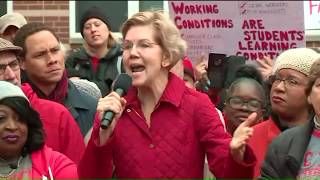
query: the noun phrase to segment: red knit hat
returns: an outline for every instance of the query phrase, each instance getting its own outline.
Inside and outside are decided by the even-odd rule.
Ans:
[[[184,73],[185,73],[192,77],[193,81],[194,79],[195,81],[194,72],[193,66],[190,59],[186,56],[183,58]]]

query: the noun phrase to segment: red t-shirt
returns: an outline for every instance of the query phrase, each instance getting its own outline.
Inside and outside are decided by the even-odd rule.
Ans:
[[[96,71],[98,66],[99,60],[100,59],[94,56],[92,58],[92,66],[95,73]]]

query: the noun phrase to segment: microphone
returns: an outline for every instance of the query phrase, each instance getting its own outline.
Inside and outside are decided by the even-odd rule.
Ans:
[[[132,82],[132,78],[127,74],[126,73],[122,73],[118,75],[113,84],[113,91],[114,91],[121,97],[125,95],[130,87]],[[101,123],[100,127],[103,129],[107,129],[111,123],[114,117],[114,115],[115,113],[109,110],[105,112],[102,121],[101,119]]]

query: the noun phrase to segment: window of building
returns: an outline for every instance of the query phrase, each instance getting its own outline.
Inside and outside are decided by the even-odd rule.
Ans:
[[[138,1],[69,1],[70,16],[69,17],[70,26],[69,30],[70,36],[70,43],[81,43],[82,39],[79,28],[79,22],[81,17],[85,10],[92,6],[96,6],[100,8],[106,14],[111,25],[111,30],[117,35],[115,36],[120,36],[119,30],[121,25],[127,18],[140,11],[151,9],[163,9],[168,12],[168,1],[153,1],[142,0]]]
[[[142,11],[153,9],[163,9],[164,4],[163,1],[154,1],[142,0],[144,1],[139,1],[139,10]]]
[[[10,5],[10,3],[12,8],[12,2],[13,1],[0,1],[0,16],[1,16],[7,13],[8,9],[8,5]]]

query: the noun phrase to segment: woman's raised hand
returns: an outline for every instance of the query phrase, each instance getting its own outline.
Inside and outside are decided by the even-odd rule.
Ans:
[[[257,113],[255,112],[251,114],[250,114],[246,120],[238,126],[233,135],[233,137],[230,143],[230,147],[231,153],[236,161],[241,162],[243,161],[244,155],[246,148],[246,146],[249,140],[252,136],[253,134],[253,130],[252,126],[256,124],[257,118]]]

